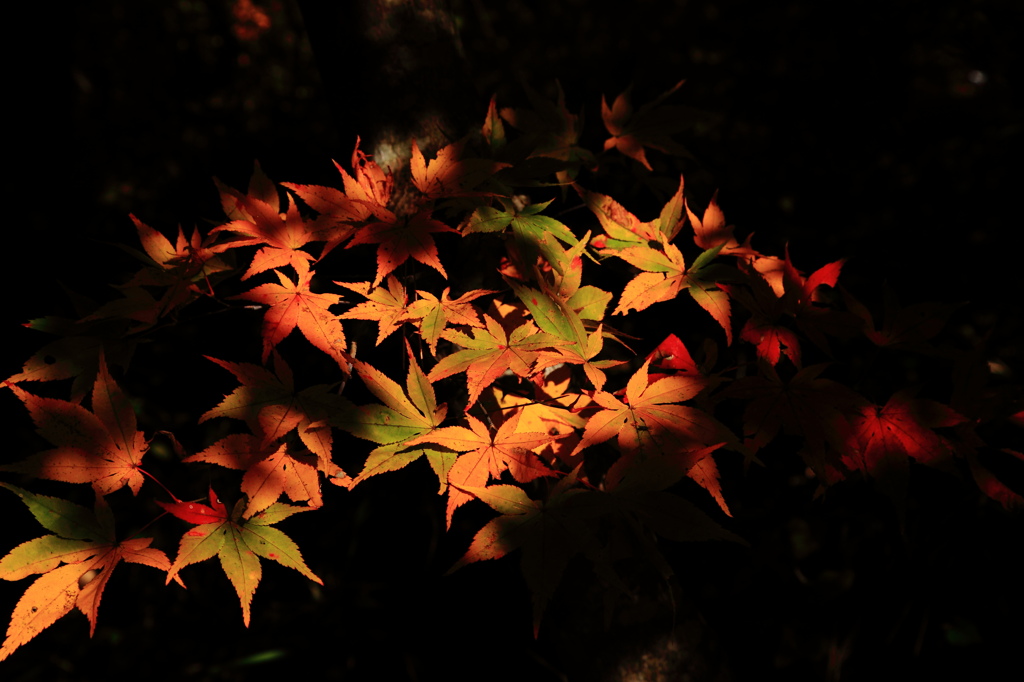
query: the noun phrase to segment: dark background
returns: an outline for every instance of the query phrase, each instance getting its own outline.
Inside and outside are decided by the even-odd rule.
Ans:
[[[680,164],[652,152],[657,171],[685,171],[690,198],[702,205],[716,188],[727,219],[764,251],[779,254],[787,242],[797,266],[807,271],[848,256],[841,282],[875,303],[887,281],[907,304],[921,300],[972,301],[952,322],[966,339],[991,334],[991,352],[1014,368],[1020,364],[1019,193],[1015,168],[1021,148],[1020,4],[996,1],[863,3],[837,21],[831,7],[812,2],[632,2],[610,12],[581,1],[554,3],[455,3],[481,120],[493,92],[504,106],[525,104],[521,81],[543,91],[559,78],[571,111],[585,110],[584,144],[597,149],[603,140],[599,103],[633,84],[633,103],[643,104],[686,77],[672,101],[703,111],[697,126],[678,138],[695,157]],[[59,15],[40,5],[10,21],[34,41],[11,52],[8,200],[13,209],[5,258],[3,323],[10,350],[2,371],[10,376],[43,340],[17,324],[33,316],[69,310],[60,285],[104,299],[131,262],[103,242],[135,242],[129,211],[164,232],[221,220],[213,176],[243,188],[256,158],[273,180],[336,185],[330,159],[348,161],[357,131],[345,130],[346,113],[331,106],[294,2],[265,2],[273,27],[252,40],[233,32],[229,2],[171,2],[83,2]],[[469,541],[469,530],[446,537],[438,525],[443,506],[418,469],[347,494],[331,490],[330,510],[286,522],[326,587],[313,591],[301,577],[268,566],[254,601],[252,628],[243,632],[233,591],[212,563],[184,571],[191,590],[159,589],[144,567],[111,582],[94,640],[80,615],[69,615],[5,662],[12,679],[96,679],[129,672],[235,679],[260,672],[249,657],[267,654],[266,672],[323,666],[346,679],[424,679],[442,669],[454,678],[490,678],[495,667],[533,679],[557,679],[557,623],[571,622],[571,605],[552,605],[552,625],[535,644],[529,639],[529,604],[514,558],[440,577]],[[927,472],[917,478],[923,492],[903,534],[885,500],[861,486],[812,502],[813,487],[769,492],[786,474],[757,473],[735,484],[737,532],[751,540],[752,550],[719,546],[672,548],[677,574],[740,680],[780,669],[792,679],[824,679],[829,652],[847,651],[842,680],[874,676],[887,661],[892,673],[979,672],[1008,648],[1013,631],[1001,622],[1021,600],[1007,555],[1019,526],[970,490]],[[640,183],[614,195],[646,220],[653,195]],[[235,385],[213,367],[200,391],[207,402]],[[18,543],[36,533],[25,510],[8,505]],[[16,400],[4,396],[5,422],[23,431],[28,420]],[[335,73],[359,70],[360,52],[341,48],[347,63],[324,65]],[[354,89],[346,94],[347,108],[379,108]],[[29,436],[18,436],[10,461],[28,454]],[[26,582],[3,587],[12,606]]]

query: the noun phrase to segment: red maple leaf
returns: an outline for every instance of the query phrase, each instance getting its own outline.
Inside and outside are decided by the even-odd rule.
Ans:
[[[936,464],[952,456],[953,448],[949,441],[932,430],[939,427],[955,426],[966,421],[963,417],[947,406],[931,400],[912,398],[912,390],[906,389],[891,396],[885,406],[865,405],[851,422],[855,432],[857,450],[855,454],[843,458],[849,469],[859,469],[874,475],[883,473],[894,467],[905,467],[907,457],[928,464]]]
[[[822,332],[830,329],[834,320],[829,310],[814,305],[819,287],[836,285],[844,260],[826,264],[805,279],[795,268],[789,258],[787,249],[786,257],[781,263],[781,292],[770,285],[769,280],[753,268],[747,267],[746,283],[750,290],[735,286],[721,286],[729,295],[751,311],[752,315],[745,323],[740,334],[741,338],[757,346],[758,357],[776,366],[784,353],[799,369],[801,365],[801,347],[799,337],[784,321],[793,320],[798,328],[821,348],[827,350],[828,346]]]
[[[833,483],[843,478],[842,460],[856,451],[851,420],[868,403],[863,397],[838,382],[819,377],[828,365],[822,364],[807,367],[801,370],[787,382],[781,379],[773,367],[762,364],[763,376],[744,377],[719,394],[719,398],[738,398],[749,401],[743,415],[745,443],[752,455],[773,440],[781,430],[788,434],[802,437],[804,441],[799,453],[818,478],[827,483]]]

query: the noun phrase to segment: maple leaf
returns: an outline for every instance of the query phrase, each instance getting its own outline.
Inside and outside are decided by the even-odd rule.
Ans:
[[[582,319],[597,321],[604,319],[605,310],[612,297],[611,293],[602,290],[592,285],[582,286],[583,261],[582,257],[591,236],[588,232],[579,242],[565,251],[555,256],[554,260],[561,266],[557,269],[553,268],[536,269],[534,279],[540,284],[542,291],[554,300],[562,302]]]
[[[745,323],[740,334],[741,338],[757,346],[758,357],[776,366],[784,353],[798,369],[801,365],[801,349],[799,337],[781,321],[788,318],[794,320],[798,328],[827,353],[829,347],[821,331],[832,331],[831,324],[836,321],[828,310],[814,306],[818,290],[823,284],[834,288],[845,260],[828,263],[805,279],[795,268],[789,258],[787,249],[786,257],[781,263],[781,293],[770,285],[768,279],[757,272],[748,270],[744,281],[750,290],[749,294],[742,288],[723,285],[719,286],[753,314]]]
[[[392,222],[396,216],[387,208],[394,188],[394,177],[390,172],[385,173],[377,163],[359,149],[360,140],[358,136],[351,160],[354,176],[350,175],[341,167],[335,164],[342,175],[346,195],[351,199],[364,205],[379,221]]]
[[[98,494],[106,495],[127,485],[136,495],[144,482],[140,462],[148,447],[143,433],[138,431],[135,413],[130,402],[111,377],[101,352],[98,371],[92,394],[92,413],[78,404],[61,400],[36,396],[9,382],[5,384],[26,406],[36,426],[37,432],[57,447],[34,455],[23,461],[0,469],[71,483],[91,483]]]
[[[427,458],[439,481],[439,494],[444,493],[448,484],[448,472],[455,460],[453,453],[431,446],[412,446],[411,440],[436,428],[444,419],[447,410],[445,404],[437,405],[432,385],[417,363],[407,342],[406,347],[410,361],[405,392],[396,382],[366,363],[353,359],[353,368],[369,390],[384,403],[361,406],[354,418],[344,428],[355,436],[381,444],[368,455],[361,474],[346,484],[350,488],[375,475],[400,469],[423,456]]]
[[[204,450],[181,461],[188,462],[204,462],[216,464],[232,469],[245,470],[240,491],[248,497],[248,505],[243,513],[243,518],[247,518],[273,504],[285,493],[292,502],[308,501],[310,508],[317,508],[323,505],[316,460],[311,457],[287,453],[287,445],[283,443],[276,447],[251,434],[234,434],[223,438]]]
[[[130,215],[136,226],[145,254],[126,246],[120,247],[144,263],[145,267],[133,275],[127,283],[114,285],[124,296],[99,306],[83,317],[80,322],[105,319],[131,321],[129,333],[134,334],[149,329],[161,319],[194,300],[197,296],[214,294],[209,276],[232,268],[215,255],[229,247],[205,244],[195,229],[190,240],[186,240],[179,225],[177,242],[174,247],[164,235]],[[204,280],[205,291],[197,284]]]
[[[263,171],[260,164],[256,160],[247,189],[247,198],[259,200],[270,207],[276,214],[280,209],[280,198],[275,184]],[[238,206],[238,197],[243,195],[238,192],[222,185],[215,178],[215,183],[220,191],[221,206],[226,216],[231,220],[243,220],[249,217],[247,212]]]
[[[455,462],[448,473],[449,490],[447,508],[447,527],[451,527],[451,520],[455,509],[472,499],[473,495],[463,490],[468,487],[484,486],[491,477],[497,478],[507,469],[518,482],[528,482],[543,476],[551,476],[555,473],[542,463],[532,449],[550,442],[555,438],[547,433],[535,432],[517,432],[521,414],[514,412],[492,433],[490,429],[472,415],[466,414],[465,419],[471,428],[456,426],[440,428],[408,441],[410,445],[429,442],[463,453]]]
[[[886,287],[884,294],[884,321],[879,330],[870,311],[859,301],[844,289],[842,290],[848,309],[866,323],[864,333],[871,342],[879,346],[915,350],[926,353],[933,352],[927,342],[939,333],[944,327],[948,318],[959,306],[958,304],[947,304],[936,302],[926,302],[902,307],[891,289]]]
[[[739,302],[753,313],[741,329],[740,338],[756,346],[758,357],[773,366],[777,365],[784,353],[798,369],[802,367],[801,345],[798,337],[794,331],[780,322],[784,317],[786,303],[782,297],[776,296],[766,279],[756,272],[749,273],[746,282],[750,290],[749,294],[745,289],[738,287],[722,286],[729,296]]]
[[[460,372],[466,372],[469,395],[468,405],[474,404],[484,389],[509,370],[521,377],[528,377],[535,371],[533,365],[541,349],[555,346],[562,343],[556,336],[541,332],[532,323],[524,323],[509,332],[491,316],[484,314],[484,328],[470,328],[469,335],[452,329],[445,331],[441,336],[463,348],[441,359],[427,375],[432,383]]]
[[[511,165],[481,158],[465,159],[460,158],[465,144],[464,140],[450,144],[437,152],[436,158],[427,163],[415,139],[413,139],[410,164],[413,183],[422,194],[431,199],[475,195],[485,195],[489,193],[469,192],[502,168]]]
[[[496,387],[492,387],[495,401],[502,409],[516,408],[520,418],[520,428],[524,431],[540,432],[560,437],[531,450],[545,457],[552,456],[557,457],[569,466],[574,468],[579,462],[579,457],[569,457],[579,441],[576,431],[585,428],[586,418],[578,412],[592,403],[586,395],[567,392],[571,380],[570,365],[564,364],[534,375],[534,394],[532,398],[502,391]]]
[[[472,290],[453,300],[449,297],[450,288],[446,287],[440,299],[429,292],[420,290],[417,291],[421,298],[408,306],[408,315],[411,320],[419,320],[420,334],[427,343],[433,355],[437,355],[436,344],[449,324],[481,328],[485,325],[481,320],[478,312],[469,301],[498,292],[491,290]]]
[[[332,357],[342,370],[347,372],[348,367],[343,357],[346,346],[343,328],[338,318],[329,311],[329,307],[342,299],[338,294],[317,294],[310,291],[310,284],[313,274],[305,261],[299,261],[296,265],[298,280],[294,283],[278,271],[274,271],[280,283],[267,283],[233,297],[271,306],[264,315],[261,334],[263,338],[263,350],[261,360],[266,362],[272,350],[297,327],[310,343]]]
[[[742,378],[720,393],[718,398],[739,398],[749,401],[743,415],[745,444],[753,454],[773,440],[780,431],[802,437],[805,441],[799,453],[818,478],[830,484],[843,478],[841,461],[852,453],[854,442],[851,420],[867,403],[863,396],[837,382],[819,377],[829,365],[821,364],[800,369],[788,382],[782,380],[772,366],[762,363],[762,376],[751,376]]]
[[[722,326],[731,345],[732,336],[728,295],[716,285],[721,269],[711,263],[725,246],[720,244],[701,253],[688,270],[682,253],[671,241],[680,231],[685,221],[685,203],[682,176],[677,192],[664,206],[658,219],[642,224],[633,214],[609,197],[577,188],[584,201],[599,219],[606,234],[592,239],[591,244],[601,249],[601,254],[617,256],[643,271],[624,287],[614,314],[626,314],[631,310],[643,310],[655,303],[674,299],[683,289]]]
[[[557,272],[562,273],[567,265],[564,251],[559,247],[558,242],[575,246],[579,242],[567,226],[551,217],[540,214],[552,201],[520,207],[504,199],[500,199],[504,210],[488,206],[479,207],[471,216],[464,229],[464,233],[485,232],[499,232],[510,226],[514,237],[509,249],[520,270],[528,270],[540,254]]]
[[[555,343],[550,344],[549,350],[540,349],[541,359],[534,368],[534,372],[564,362],[582,365],[589,380],[598,389],[603,387],[605,380],[603,369],[621,364],[617,361],[594,361],[603,348],[603,329],[601,325],[588,335],[580,316],[567,302],[530,287],[525,287],[510,281],[513,290],[530,312],[534,321],[542,330],[556,339]]]
[[[501,117],[498,112],[496,101],[496,96],[492,96],[488,107],[488,111],[483,125],[481,131],[492,152],[500,151],[506,145],[506,140],[504,128]]]
[[[618,96],[610,108],[602,95],[602,118],[606,128],[611,135],[604,143],[605,151],[614,148],[639,162],[649,170],[653,170],[645,155],[644,147],[655,149],[664,153],[682,156],[690,156],[685,148],[674,141],[671,136],[691,126],[693,122],[693,111],[685,107],[660,105],[686,82],[680,80],[676,85],[652,101],[634,112],[629,98],[632,86]]]
[[[686,213],[694,230],[694,240],[697,246],[706,250],[721,245],[720,255],[731,255],[749,258],[755,258],[761,255],[749,246],[752,235],[749,235],[743,245],[739,244],[733,235],[734,226],[726,224],[724,214],[717,203],[717,190],[704,212],[703,218],[699,219],[690,207],[689,202],[686,202]]]
[[[998,477],[988,468],[983,465],[976,454],[968,452],[967,457],[972,475],[981,491],[990,498],[998,502],[1008,511],[1024,509],[1024,496],[1012,489]],[[1006,448],[1000,450],[1003,461],[1009,461],[1018,460],[1024,464],[1024,453]]]
[[[321,258],[336,246],[350,237],[357,230],[357,225],[376,215],[364,202],[349,198],[344,191],[332,187],[291,183],[282,183],[282,185],[292,191],[318,214],[318,226],[331,231],[324,233],[328,242],[321,254]],[[344,178],[349,175],[336,161],[335,166]],[[393,216],[389,211],[378,209],[386,216]]]
[[[0,661],[76,607],[86,615],[90,624],[90,637],[94,634],[103,592],[114,570],[121,561],[147,565],[165,571],[170,569],[171,563],[162,551],[149,547],[153,538],[135,538],[119,542],[115,538],[113,517],[102,496],[98,493],[94,512],[66,500],[39,495],[5,483],[0,485],[18,495],[41,525],[54,533],[22,543],[0,560],[0,579],[18,580],[33,574],[42,574],[25,592],[15,607],[4,644],[0,650]]]
[[[587,498],[586,492],[574,486],[579,468],[553,486],[546,500],[533,500],[520,488],[512,485],[470,486],[464,490],[503,515],[490,521],[476,533],[466,553],[447,571],[448,575],[466,565],[481,561],[501,558],[513,551],[523,549],[522,570],[531,594],[533,609],[533,631],[536,638],[547,605],[559,583],[569,560],[588,546],[588,522],[592,523],[594,516],[589,505],[577,503]]]
[[[595,214],[606,234],[590,241],[596,248],[605,249],[612,255],[616,250],[660,241],[659,233],[671,242],[681,230],[686,218],[685,212],[684,181],[680,175],[680,183],[676,192],[663,207],[657,219],[647,222],[640,222],[638,218],[609,196],[585,190],[578,185],[574,186],[589,209]]]
[[[22,326],[60,337],[45,345],[25,362],[20,372],[5,380],[14,383],[29,381],[50,381],[73,378],[70,394],[71,402],[79,403],[88,396],[96,379],[101,351],[115,365],[125,367],[136,344],[135,339],[125,338],[125,326],[122,321],[112,320],[77,321],[54,316],[48,316],[31,320]]]
[[[146,256],[136,255],[150,266],[138,273],[124,286],[163,286],[168,288],[158,303],[159,308],[158,317],[189,302],[197,294],[212,293],[212,290],[204,292],[198,288],[197,282],[208,279],[211,275],[232,269],[216,255],[224,250],[224,246],[206,246],[195,228],[190,239],[186,239],[180,225],[174,245],[161,233],[130,214],[129,216],[136,226]]]
[[[884,406],[869,404],[863,406],[858,414],[851,420],[856,440],[856,453],[843,458],[850,469],[859,469],[874,475],[886,473],[893,468],[902,469],[906,464],[906,456],[927,464],[935,464],[952,456],[953,449],[949,441],[934,432],[933,428],[955,426],[966,419],[947,406],[931,400],[912,398],[913,389],[906,389],[893,394]]]
[[[290,195],[286,195],[287,207],[282,213],[277,187],[262,171],[257,161],[246,196],[214,179],[219,189],[224,212],[232,221],[211,230],[211,236],[224,231],[244,234],[247,238],[216,245],[218,250],[262,244],[267,246],[257,252],[243,279],[266,270],[313,259],[312,255],[301,249],[309,243],[320,241],[330,242],[321,253],[321,257],[337,244],[346,239],[355,227],[348,225],[342,225],[335,214],[316,201],[316,190],[305,192],[305,186],[288,186],[311,205],[321,216],[311,222],[301,216]],[[354,209],[345,217],[356,217]]]
[[[177,555],[167,574],[168,583],[185,567],[218,556],[222,567],[239,596],[245,626],[249,627],[251,601],[261,578],[262,570],[259,557],[272,560],[297,571],[318,584],[324,584],[305,564],[298,546],[284,533],[271,525],[284,518],[300,511],[308,511],[309,507],[293,507],[279,502],[241,522],[235,513],[230,514],[211,488],[209,495],[210,506],[194,503],[160,503],[168,512],[196,525],[182,536]]]
[[[558,171],[559,182],[567,182],[577,174],[580,165],[594,166],[594,157],[590,152],[577,144],[580,134],[577,128],[578,116],[569,113],[565,104],[565,96],[560,84],[556,82],[557,93],[555,102],[548,101],[527,86],[525,89],[533,109],[522,109],[502,108],[499,113],[502,119],[525,134],[520,144],[530,149],[529,157],[543,156],[561,160],[571,165],[568,169]]]
[[[226,417],[245,421],[252,432],[268,443],[280,439],[293,430],[297,431],[303,445],[318,457],[318,469],[329,476],[337,476],[341,470],[332,460],[332,432],[328,425],[344,426],[355,409],[345,398],[330,392],[328,385],[315,385],[296,393],[292,373],[286,362],[275,351],[274,356],[275,373],[254,364],[228,362],[204,356],[233,374],[242,384],[218,404],[200,417],[200,423],[216,417]]]
[[[693,376],[700,376],[702,373],[683,342],[674,334],[669,334],[655,349],[650,352],[646,358],[656,367]],[[649,374],[650,382],[658,379],[662,375]]]
[[[421,211],[410,217],[398,218],[390,221],[370,223],[358,231],[346,248],[366,243],[380,244],[377,251],[377,275],[372,286],[377,286],[386,276],[407,261],[410,257],[433,268],[447,279],[447,274],[438,257],[438,251],[431,234],[442,232],[451,232],[458,233],[458,231],[431,217],[429,211]]]
[[[370,300],[357,305],[339,316],[343,319],[377,320],[378,324],[378,333],[376,344],[378,345],[404,322],[409,320],[407,292],[399,280],[389,274],[386,288],[372,285],[368,282],[349,283],[334,281],[337,285],[345,287],[362,295]]]
[[[256,253],[248,269],[242,276],[243,280],[270,269],[290,265],[298,270],[301,265],[307,266],[315,257],[301,248],[309,242],[327,240],[328,235],[319,235],[299,213],[289,194],[286,214],[279,215],[276,210],[258,199],[249,198],[227,187],[221,190],[235,193],[238,207],[246,213],[247,219],[233,221],[210,230],[211,235],[227,231],[246,235],[248,239],[239,239],[219,245],[226,249],[263,244],[267,245]]]
[[[613,314],[626,314],[631,310],[643,310],[655,303],[674,299],[682,290],[686,289],[695,302],[707,311],[718,322],[725,332],[728,344],[732,344],[731,311],[728,294],[716,282],[717,267],[711,264],[720,251],[721,245],[700,254],[688,269],[681,251],[661,235],[660,250],[645,246],[628,247],[614,254],[645,272],[639,274],[624,287],[618,304]]]
[[[725,443],[734,449],[743,450],[725,427],[703,410],[675,404],[693,398],[707,385],[705,377],[681,374],[661,378],[649,383],[648,367],[651,361],[647,360],[636,372],[626,385],[624,402],[604,391],[595,391],[591,398],[601,409],[589,417],[581,440],[572,454],[615,437],[622,455],[607,475],[613,479],[622,477],[624,471],[643,464],[648,458],[678,460],[673,467],[685,473],[708,454],[704,448]],[[717,474],[709,466],[694,479],[710,490],[718,499]]]
[[[282,183],[284,187],[293,191],[308,205],[319,214],[318,223],[332,228],[321,258],[336,246],[350,237],[366,221],[373,220],[391,223],[397,220],[395,214],[387,208],[394,185],[393,175],[386,173],[359,148],[360,141],[358,137],[350,162],[355,176],[351,175],[337,161],[333,164],[342,177],[344,190],[323,186]]]
[[[672,571],[650,536],[651,531],[664,539],[679,542],[728,541],[748,545],[742,538],[726,530],[687,500],[663,490],[679,478],[681,470],[677,462],[659,462],[670,465],[668,469],[659,466],[651,467],[649,460],[646,466],[640,468],[638,476],[629,475],[607,493],[595,491],[578,496],[586,505],[591,516],[603,512],[611,520],[620,522],[611,526],[612,539],[617,535],[625,541],[638,545],[638,549],[667,577],[672,576]],[[728,513],[723,501],[718,499],[724,511]],[[718,446],[702,450],[706,453]]]

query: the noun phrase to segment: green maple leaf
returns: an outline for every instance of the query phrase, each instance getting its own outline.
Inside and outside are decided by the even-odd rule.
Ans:
[[[450,298],[450,288],[445,287],[440,299],[426,291],[417,290],[421,298],[408,306],[407,314],[410,319],[418,319],[421,335],[431,349],[432,354],[437,355],[437,343],[449,324],[473,327],[484,327],[478,312],[469,302],[483,296],[497,292],[490,290],[473,290],[454,300]]]
[[[534,364],[541,349],[556,346],[562,342],[555,336],[537,331],[537,327],[529,323],[521,325],[509,332],[493,318],[484,313],[485,327],[480,329],[469,329],[470,335],[454,330],[446,330],[442,337],[464,348],[441,359],[428,375],[429,381],[434,382],[460,372],[466,372],[470,406],[475,403],[484,389],[495,381],[506,371],[511,371],[521,377],[528,377],[536,371]]]
[[[249,627],[251,601],[262,575],[260,557],[272,560],[297,571],[318,584],[324,584],[306,565],[296,544],[284,533],[271,525],[284,518],[310,508],[277,503],[241,522],[239,518],[244,505],[236,505],[235,513],[230,514],[211,488],[209,496],[210,506],[194,502],[161,503],[162,507],[170,513],[196,525],[182,536],[177,556],[168,571],[167,582],[175,578],[181,569],[217,556],[223,569],[235,588],[241,603],[244,624]]]
[[[97,494],[95,512],[62,499],[39,495],[5,483],[0,484],[18,495],[41,525],[54,533],[22,543],[0,560],[0,579],[19,580],[32,574],[41,574],[25,592],[15,607],[5,641],[0,651],[0,661],[76,607],[86,615],[90,623],[90,637],[94,633],[103,592],[114,570],[121,561],[147,565],[166,571],[170,569],[171,563],[162,551],[149,547],[153,538],[134,538],[118,542],[115,537],[113,516],[103,497]]]
[[[371,404],[359,407],[354,417],[344,428],[356,436],[380,444],[369,455],[360,474],[344,484],[350,488],[375,475],[403,468],[424,455],[439,478],[439,494],[447,490],[448,473],[458,455],[429,444],[410,447],[407,442],[438,427],[444,419],[447,409],[445,404],[437,405],[432,385],[417,363],[407,342],[410,364],[405,391],[394,381],[372,366],[352,358],[352,364],[357,374],[366,386],[383,404]]]

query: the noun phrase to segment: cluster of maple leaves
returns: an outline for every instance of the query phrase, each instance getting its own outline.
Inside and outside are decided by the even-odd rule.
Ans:
[[[452,568],[522,550],[522,571],[533,596],[534,632],[569,560],[581,552],[614,585],[616,553],[626,547],[659,560],[654,535],[673,540],[741,540],[671,489],[685,476],[698,483],[729,516],[716,459],[727,449],[749,464],[780,434],[798,438],[802,460],[824,486],[856,473],[889,482],[904,479],[911,460],[953,470],[963,462],[983,492],[1008,508],[1024,506],[1024,499],[979,462],[982,427],[997,420],[1024,422],[1020,404],[986,386],[988,367],[980,354],[930,346],[951,308],[935,303],[902,308],[890,300],[880,327],[866,307],[838,286],[842,260],[803,275],[788,258],[765,255],[736,239],[714,198],[699,216],[685,196],[683,178],[656,218],[644,223],[613,198],[583,188],[578,173],[600,161],[580,145],[576,119],[560,97],[552,103],[531,93],[532,109],[498,109],[493,99],[480,135],[442,148],[428,161],[413,139],[408,174],[388,174],[356,146],[349,170],[336,163],[342,187],[272,183],[257,166],[246,193],[218,184],[227,221],[204,235],[179,231],[174,242],[132,215],[141,242],[143,267],[119,288],[122,296],[75,319],[39,318],[26,325],[58,336],[3,383],[24,403],[38,431],[54,448],[1,468],[7,472],[93,487],[94,510],[6,483],[50,534],[17,546],[0,561],[0,577],[11,581],[39,574],[15,607],[0,660],[77,606],[95,627],[102,592],[120,561],[149,565],[182,585],[181,569],[216,556],[239,596],[246,626],[263,559],[276,561],[319,583],[294,542],[274,525],[293,514],[322,507],[324,482],[351,489],[371,477],[427,460],[447,501],[447,524],[460,507],[477,499],[499,514],[477,532],[468,550]],[[197,420],[236,419],[245,427],[192,454],[168,432],[183,463],[205,462],[241,472],[238,490],[209,490],[207,502],[179,500],[144,468],[151,435],[139,431],[131,402],[111,375],[110,365],[128,369],[132,348],[198,299],[216,297],[222,282],[233,275],[262,282],[230,298],[262,309],[260,363],[208,358],[236,378],[239,386]],[[831,340],[853,336],[879,347],[938,356],[953,368],[953,391],[947,403],[917,397],[912,388],[897,391],[881,405],[826,375],[829,363],[803,364],[808,350],[828,358]],[[670,333],[641,358],[626,343],[646,343],[616,330],[616,320],[687,294],[697,305],[675,328],[707,324],[709,339],[722,331],[727,347],[752,347],[755,362],[721,362],[711,340],[699,365],[677,335]],[[634,113],[626,92],[601,110],[610,136],[605,143],[650,170],[645,149],[676,154],[680,112],[662,104],[682,83]],[[496,263],[503,289],[410,290],[412,260],[449,279],[437,241],[475,234],[500,242],[504,256]],[[149,477],[160,509],[187,523],[173,562],[146,537],[119,538],[105,497],[125,487],[137,496]],[[394,377],[362,358],[346,337],[346,320],[376,321],[378,345],[400,330],[408,360],[404,377]],[[335,367],[333,383],[299,387],[277,346],[296,330]],[[320,263],[335,249],[356,249],[376,245],[376,273],[372,281],[341,281]],[[551,215],[551,201],[532,203],[529,195],[551,191],[590,210],[574,230]],[[349,474],[334,458],[336,429],[375,445]],[[614,292],[584,282],[584,274],[615,258],[634,274]],[[34,382],[71,380],[69,400],[42,397],[26,388]],[[377,401],[357,406],[342,393],[353,375]],[[736,430],[715,417],[719,408],[743,413]],[[314,285],[315,274],[334,283]]]

